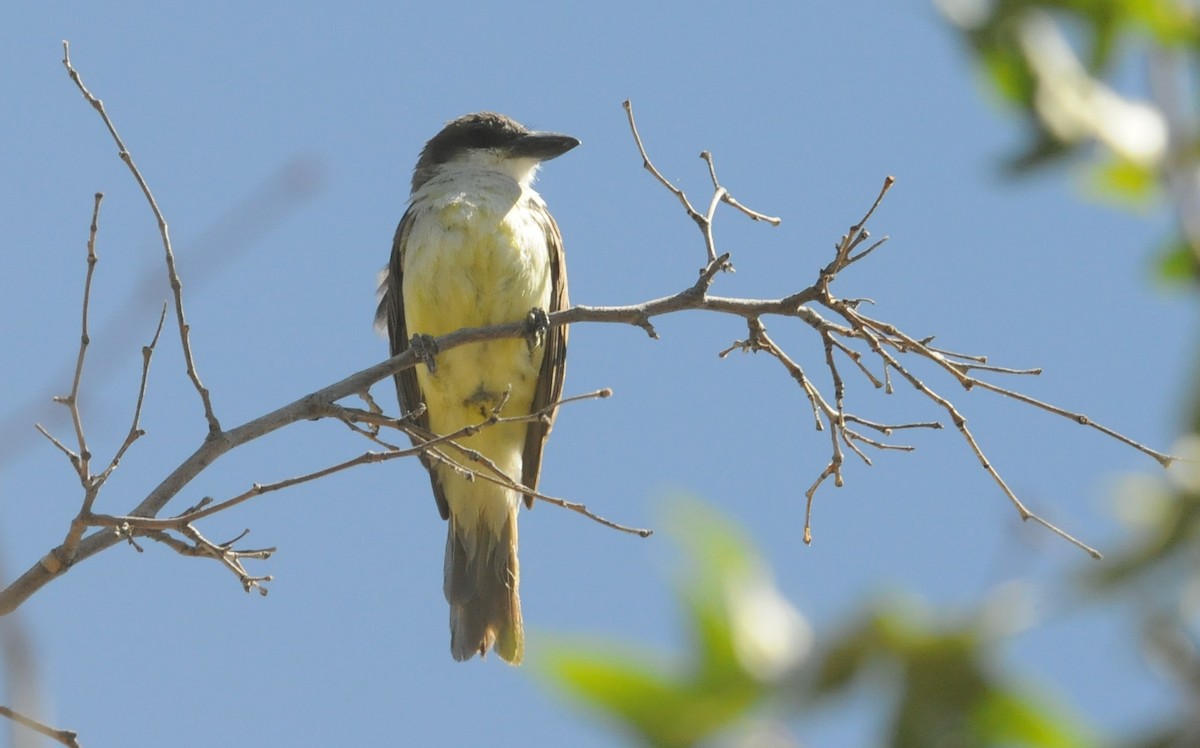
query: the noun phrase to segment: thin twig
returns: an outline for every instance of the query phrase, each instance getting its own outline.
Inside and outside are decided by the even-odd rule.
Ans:
[[[101,487],[114,470],[118,467],[123,456],[136,440],[146,433],[140,428],[140,420],[145,397],[151,360],[159,340],[164,325],[167,307],[164,303],[154,334],[150,343],[142,348],[142,368],[135,407],[130,428],[123,442],[104,471],[97,478],[97,487]]]
[[[167,222],[147,182],[133,160],[132,155],[119,135],[101,100],[92,94],[85,85],[79,73],[71,64],[69,42],[63,40],[64,57],[62,61],[70,77],[85,98],[99,114],[118,148],[118,155],[131,171],[151,209],[157,222],[164,250],[168,279],[174,299],[176,318],[188,375],[201,400],[210,434],[215,435],[222,431],[213,408],[209,391],[201,382],[195,363],[190,344],[190,330],[184,310],[182,283],[176,269],[175,258]]]
[[[54,436],[41,424],[37,423],[35,427],[38,431],[66,456],[73,466],[78,470],[79,456]]]
[[[592,392],[566,398],[527,415],[507,417],[501,416],[497,412],[483,422],[467,426],[450,436],[432,438],[418,446],[422,453],[437,461],[448,465],[464,476],[484,479],[533,498],[580,514],[602,525],[626,533],[649,538],[653,530],[632,527],[609,520],[593,512],[584,504],[552,496],[535,491],[512,479],[491,460],[480,452],[459,444],[457,440],[471,435],[488,426],[499,424],[519,424],[551,416],[561,405],[587,399],[606,398],[612,395],[611,389],[606,388]],[[464,466],[440,448],[443,444],[453,448],[471,462],[483,466],[484,470],[476,470]]]
[[[90,463],[91,455],[88,447],[78,403],[87,351],[90,344],[89,322],[91,291],[98,258],[95,249],[98,226],[99,211],[104,195],[98,191],[94,196],[94,201],[88,239],[86,246],[87,252],[86,260],[87,265],[83,295],[80,329],[80,340],[70,393],[65,396],[55,397],[54,401],[65,405],[69,410],[77,444],[77,452],[66,450],[82,485],[87,489],[90,479]],[[61,444],[52,439],[61,448]]]
[[[84,479],[84,496],[80,510],[70,523],[66,537],[58,549],[52,552],[64,566],[73,563],[78,547],[87,528],[93,525],[88,520],[92,515],[93,507],[101,489],[111,474],[117,467],[126,452],[144,433],[140,428],[140,417],[145,395],[151,358],[161,334],[165,319],[166,309],[164,305],[153,337],[149,345],[143,347],[142,354],[143,362],[136,403],[132,423],[124,441],[115,453],[105,470],[99,475],[87,475]]]
[[[1178,458],[1151,448],[1113,429],[1095,421],[1085,414],[1071,411],[1037,399],[1019,392],[981,380],[975,380],[975,386],[989,390],[1067,419],[1080,425],[1092,428],[1151,457],[1165,468],[1170,467]]]
[[[720,193],[720,200],[729,205],[753,220],[764,222],[777,226],[781,224],[782,218],[768,215],[746,207],[734,198],[718,181],[711,152],[704,150],[699,156],[707,162],[714,189],[714,194]],[[710,215],[712,210],[710,207]]]
[[[184,530],[188,525],[215,514],[223,512],[259,496],[323,478],[358,466],[425,454],[438,447],[448,445],[473,456],[479,454],[457,443],[459,439],[465,438],[497,424],[527,423],[551,415],[559,406],[585,400],[610,397],[612,391],[606,388],[592,392],[565,398],[527,415],[510,417],[492,416],[478,423],[465,426],[446,436],[430,436],[424,443],[408,448],[394,448],[385,453],[368,452],[332,465],[279,481],[265,484],[255,483],[247,490],[226,500],[216,502],[209,500],[191,510],[170,518],[102,515],[94,514],[86,518],[90,525],[100,527],[128,527],[142,531]],[[623,531],[646,536],[649,531],[619,525],[575,507],[584,507],[558,498],[538,494],[505,476],[492,462],[481,456],[479,461],[495,473],[503,485],[547,502],[585,514],[603,524]],[[408,426],[398,425],[401,429],[412,433]]]
[[[627,99],[623,103],[629,125],[644,166],[655,178],[661,184],[679,200],[686,213],[696,224],[700,230],[704,240],[708,262],[702,273],[711,273],[714,266],[723,271],[732,271],[733,267],[726,254],[724,260],[719,262],[713,231],[713,224],[717,207],[723,202],[738,210],[754,220],[767,222],[774,226],[781,224],[781,218],[770,216],[748,208],[735,200],[719,182],[711,153],[703,150],[699,156],[706,162],[714,190],[707,210],[703,215],[695,209],[683,190],[665,178],[653,164],[645,148],[636,124],[631,101]]]
[[[645,538],[653,534],[652,530],[624,525],[607,519],[593,512],[583,503],[574,502],[535,491],[510,478],[491,460],[481,453],[454,442],[448,443],[469,461],[482,466],[482,470],[468,468],[449,456],[444,450],[424,448],[424,453],[435,461],[450,466],[465,477],[483,479],[527,496],[580,514],[603,526],[625,533]]]
[[[1019,375],[1040,373],[1041,369],[1008,369],[992,366],[964,366],[947,361],[942,355],[928,353],[923,356],[935,362],[957,377],[964,388],[979,387],[1013,399],[1096,430],[1149,456],[1165,468],[1170,466],[1176,458],[1151,448],[1093,420],[1085,414],[1071,411],[1037,399],[1014,390],[980,379],[967,376],[963,370],[972,368]],[[902,341],[916,352],[921,352],[921,343],[891,325],[864,316],[856,315],[866,324]]]
[[[643,167],[651,173],[654,177],[658,181],[678,199],[689,217],[700,225],[705,219],[691,204],[683,190],[677,187],[663,176],[661,172],[654,166],[644,146],[636,125],[631,101],[626,99],[623,104],[635,143],[643,162]],[[715,254],[710,256],[710,260],[715,258]]]
[[[1029,510],[1009,486],[987,457],[972,433],[967,427],[966,420],[954,405],[912,374],[904,367],[885,349],[876,342],[872,342],[872,346],[876,353],[887,361],[890,366],[907,380],[912,387],[944,409],[984,469],[1014,506],[1023,520],[1036,522],[1098,559],[1102,557],[1099,551]]]
[[[257,576],[249,574],[242,564],[242,559],[266,560],[278,549],[270,548],[247,550],[238,550],[231,548],[232,544],[246,535],[249,531],[245,531],[236,538],[224,544],[218,544],[208,540],[193,527],[189,525],[180,530],[191,542],[179,539],[162,530],[137,530],[130,525],[118,529],[132,544],[135,533],[165,545],[180,554],[188,557],[211,558],[219,562],[236,576],[246,592],[256,590],[263,596],[268,595],[268,590],[263,584],[274,580],[271,575]]]

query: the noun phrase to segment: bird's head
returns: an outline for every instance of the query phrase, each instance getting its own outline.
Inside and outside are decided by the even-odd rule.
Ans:
[[[563,134],[530,130],[507,116],[491,112],[481,112],[462,116],[450,122],[436,135],[427,142],[414,170],[412,188],[414,192],[445,168],[457,166],[499,172],[507,175],[523,186],[529,186],[540,163],[558,157],[580,144],[579,139]]]

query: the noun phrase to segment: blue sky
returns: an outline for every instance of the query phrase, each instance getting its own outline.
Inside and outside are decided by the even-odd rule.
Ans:
[[[154,222],[100,122],[63,73],[60,41],[70,39],[74,63],[109,109],[166,213],[178,251],[200,372],[226,425],[234,425],[385,358],[386,344],[372,332],[373,295],[420,147],[448,118],[486,108],[581,138],[583,146],[545,167],[539,184],[565,235],[573,301],[588,304],[625,304],[675,292],[690,282],[704,257],[699,235],[672,198],[642,171],[620,104],[631,97],[651,157],[697,200],[708,200],[702,149],[713,152],[721,179],[742,202],[785,219],[775,230],[723,211],[716,232],[739,272],[717,279],[721,295],[777,297],[807,286],[889,173],[899,181],[871,225],[891,242],[843,278],[842,293],[875,298],[879,317],[1006,365],[1045,367],[1024,389],[1166,449],[1174,436],[1196,327],[1191,303],[1154,287],[1149,251],[1170,225],[1164,214],[1132,215],[1082,200],[1073,174],[1059,171],[1011,182],[999,176],[1000,158],[1021,144],[1020,125],[988,100],[954,35],[929,4],[877,2],[807,4],[474,4],[385,3],[27,4],[6,9],[0,31],[4,200],[0,201],[1,416],[0,561],[11,579],[60,541],[81,495],[66,461],[32,430],[34,420],[68,433],[50,395],[69,388],[92,194],[104,191],[85,414],[96,454],[109,454],[125,434],[143,346],[166,294]],[[545,505],[521,516],[522,595],[529,634],[527,668],[450,659],[441,577],[444,530],[416,461],[370,466],[252,502],[203,526],[217,540],[252,528],[248,542],[279,547],[276,557],[253,568],[276,576],[269,597],[247,596],[222,569],[153,546],[112,548],[48,586],[23,607],[51,722],[80,732],[89,745],[210,745],[213,737],[242,744],[610,744],[614,737],[535,680],[539,643],[561,633],[634,640],[669,654],[682,646],[669,586],[676,556],[664,533],[639,541]],[[1042,625],[1010,642],[1011,662],[1105,728],[1131,729],[1170,707],[1170,689],[1138,659],[1123,615],[1086,613],[1063,585],[1087,558],[1043,531],[1025,526],[952,431],[914,435],[918,452],[848,466],[846,487],[818,494],[813,546],[802,546],[803,493],[829,457],[799,390],[771,359],[715,355],[745,332],[736,320],[692,313],[660,320],[658,342],[633,328],[581,324],[571,332],[567,393],[612,387],[616,396],[563,410],[545,459],[542,488],[630,524],[658,526],[669,498],[685,491],[709,499],[747,528],[774,567],[779,585],[822,635],[874,594],[912,594],[939,606],[973,606],[1006,580],[1032,581]],[[961,394],[945,383],[995,464],[1033,508],[1105,550],[1121,538],[1111,502],[1123,474],[1154,471],[1153,462],[1095,434],[983,393]],[[201,441],[205,424],[170,334],[154,362],[143,425],[148,433],[122,463],[97,508],[125,511]],[[339,427],[305,423],[224,459],[184,494],[177,509],[360,453],[367,445]],[[906,390],[887,399],[855,380],[849,401],[863,416],[941,418]],[[792,726],[814,746],[862,742],[871,733],[851,709]],[[769,330],[814,374],[822,367],[819,341],[797,325],[773,319]],[[392,387],[374,390],[390,406]]]

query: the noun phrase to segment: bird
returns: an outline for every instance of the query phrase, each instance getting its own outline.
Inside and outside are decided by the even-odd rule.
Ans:
[[[425,144],[413,172],[408,204],[395,233],[389,265],[381,276],[376,326],[386,331],[393,357],[415,346],[423,361],[394,375],[401,409],[414,426],[414,445],[496,416],[506,418],[542,414],[521,422],[498,422],[455,440],[465,449],[477,451],[515,483],[536,492],[543,454],[564,384],[567,327],[548,325],[548,315],[569,306],[562,236],[555,220],[532,185],[540,165],[579,146],[579,139],[559,133],[531,130],[509,117],[493,112],[476,112],[450,121]],[[427,451],[421,455],[441,517],[448,522],[443,589],[450,608],[451,655],[460,662],[492,650],[507,663],[519,665],[526,649],[519,593],[518,510],[522,500],[531,509],[535,497],[485,478],[483,469],[460,450],[444,444],[437,449],[457,466]],[[525,321],[527,338],[488,340],[437,352],[431,339],[459,328]]]

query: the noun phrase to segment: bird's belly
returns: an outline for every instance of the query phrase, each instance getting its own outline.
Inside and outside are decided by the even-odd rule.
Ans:
[[[403,293],[407,328],[410,334],[442,335],[461,328],[522,321],[534,307],[547,309],[551,297],[549,261],[543,230],[532,221],[521,221],[522,211],[513,211],[497,217],[472,206],[450,205],[425,215],[414,224],[405,259]],[[482,420],[503,403],[502,416],[528,415],[535,392],[543,356],[541,347],[531,348],[524,339],[505,339],[466,345],[437,354],[435,373],[418,364],[417,375],[429,415],[430,428],[442,435]],[[486,452],[480,439],[475,446]]]

